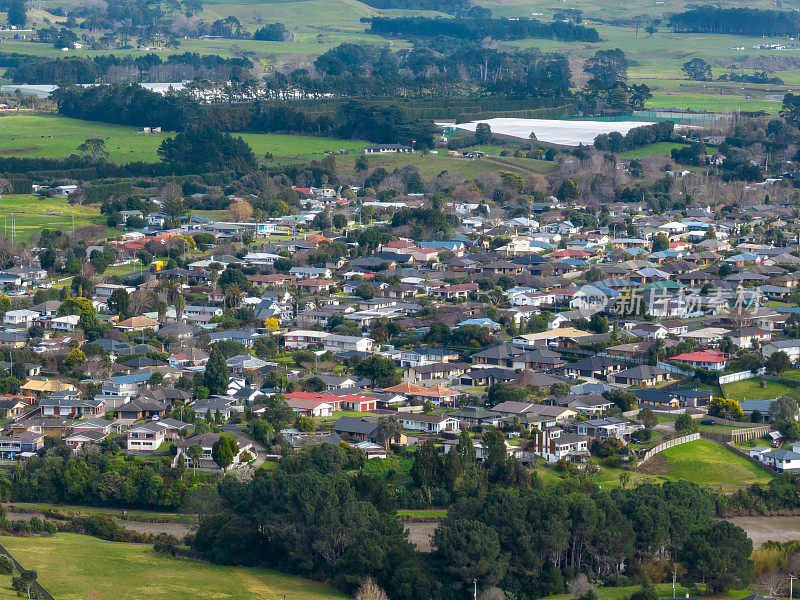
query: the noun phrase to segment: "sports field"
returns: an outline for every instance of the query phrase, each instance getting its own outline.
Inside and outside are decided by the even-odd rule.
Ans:
[[[0,118],[0,156],[60,158],[79,153],[76,148],[88,138],[103,138],[111,162],[122,164],[137,161],[153,162],[158,160],[157,151],[161,141],[170,134],[140,134],[136,128],[73,119],[54,115],[13,115]],[[263,163],[268,152],[279,162],[322,158],[325,151],[347,150],[359,154],[367,142],[288,135],[258,134],[243,134],[242,136]]]
[[[52,595],[60,600],[115,600],[119,598],[143,598],[154,600],[279,600],[285,596],[292,600],[339,600],[347,597],[332,588],[319,583],[264,569],[226,567],[166,557],[156,554],[149,545],[114,543],[77,535],[58,535],[53,537],[37,538],[3,537],[1,542],[26,569],[38,570],[38,579]],[[2,584],[7,588],[11,578],[1,578]]]
[[[93,224],[105,226],[106,218],[99,213],[99,205],[72,205],[68,203],[66,198],[43,198],[33,195],[4,195],[0,200],[0,232],[12,238],[12,214],[14,227],[14,240],[24,242],[32,234],[40,231],[44,228],[59,229],[68,234],[72,232],[74,215],[74,229]],[[118,230],[108,229],[108,235],[114,235]]]

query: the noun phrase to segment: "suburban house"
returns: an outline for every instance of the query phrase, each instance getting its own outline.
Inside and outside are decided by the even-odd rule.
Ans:
[[[576,461],[581,460],[589,456],[588,444],[592,439],[584,435],[565,433],[561,428],[552,428],[536,432],[531,438],[528,448],[535,454],[544,458],[547,462],[554,463],[562,459],[569,461]]]
[[[616,417],[610,416],[605,418],[593,419],[577,423],[576,426],[576,432],[580,435],[587,436],[593,439],[602,440],[613,438],[626,442],[630,439],[631,434],[637,430],[644,427]]]
[[[590,378],[606,380],[608,376],[621,370],[622,368],[622,363],[608,357],[595,355],[566,366],[564,370],[565,375],[576,378]]]
[[[730,357],[725,353],[717,350],[709,349],[679,354],[668,359],[674,361],[687,363],[696,368],[702,368],[714,371],[725,371]]]
[[[669,380],[669,372],[661,368],[648,365],[641,365],[621,371],[609,376],[609,381],[617,384],[631,386],[650,386]]]
[[[220,435],[213,433],[204,433],[182,439],[175,443],[175,447],[177,451],[175,461],[183,460],[187,468],[216,469],[217,467],[212,458],[212,449],[214,444],[220,439]],[[254,454],[252,443],[243,438],[237,437],[236,440],[238,451],[233,458],[232,466],[239,465],[243,454],[247,451],[250,455]],[[195,465],[187,453],[188,448],[194,445],[199,445],[202,451],[201,456]]]
[[[409,430],[435,433],[450,432],[459,432],[459,420],[449,415],[435,415],[417,414],[401,412],[397,415],[403,427]]]
[[[334,411],[334,407],[330,403],[320,400],[288,397],[287,400],[287,405],[297,413],[315,418],[321,418],[330,417]]]

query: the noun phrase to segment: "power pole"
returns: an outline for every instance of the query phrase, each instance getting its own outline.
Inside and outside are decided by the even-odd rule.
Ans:
[[[790,580],[790,600],[792,600],[793,594],[793,581],[796,577],[794,575],[790,574],[789,576]]]
[[[473,579],[474,589],[474,600],[477,600],[477,579]]]
[[[672,598],[675,599],[676,597],[676,585],[677,569],[677,565],[675,565],[673,573],[672,590],[673,594]]]

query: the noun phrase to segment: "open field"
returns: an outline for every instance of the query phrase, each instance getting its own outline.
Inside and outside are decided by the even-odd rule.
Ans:
[[[170,134],[139,134],[135,128],[47,115],[14,115],[0,118],[0,156],[60,158],[77,153],[77,147],[88,138],[103,138],[111,161],[120,164],[138,161],[154,162],[158,160],[157,151],[159,144]],[[272,154],[276,162],[316,159],[322,158],[325,151],[347,150],[358,153],[368,144],[364,142],[304,136],[261,134],[241,134],[263,163],[266,153]]]
[[[75,229],[92,224],[105,226],[106,218],[99,213],[99,205],[69,205],[66,198],[42,198],[32,195],[4,195],[0,200],[0,231],[11,237],[12,213],[15,225],[14,240],[19,241],[26,241],[30,235],[44,228],[58,229],[71,234],[74,214],[74,223]],[[114,229],[109,229],[109,235],[115,235],[121,233]]]
[[[83,600],[90,597],[99,600],[119,598],[121,590],[125,590],[124,597],[142,597],[157,600],[198,600],[212,598],[219,600],[277,600],[285,594],[296,600],[338,600],[347,597],[332,588],[315,582],[264,569],[225,567],[161,556],[156,554],[149,545],[113,543],[76,535],[59,535],[46,538],[3,537],[1,542],[25,568],[38,570],[39,580],[58,600]]]
[[[698,440],[667,449],[640,467],[639,472],[644,474],[653,475],[660,479],[691,481],[702,486],[714,485],[730,490],[756,483],[766,483],[773,478],[771,473],[721,445],[705,440]]]
[[[725,398],[732,399],[739,401],[746,399],[774,399],[792,390],[791,389],[777,382],[766,380],[766,387],[760,387],[760,378],[754,378],[723,385],[722,390]]]

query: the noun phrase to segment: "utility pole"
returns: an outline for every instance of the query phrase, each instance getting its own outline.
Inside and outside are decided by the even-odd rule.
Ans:
[[[793,594],[793,581],[796,577],[794,575],[790,574],[789,576],[790,580],[790,600],[792,600]]]
[[[477,600],[477,579],[473,579],[474,589],[474,600]]]
[[[677,569],[677,565],[674,566],[672,585],[672,590],[673,594],[672,598],[675,599],[676,597],[676,585]]]

